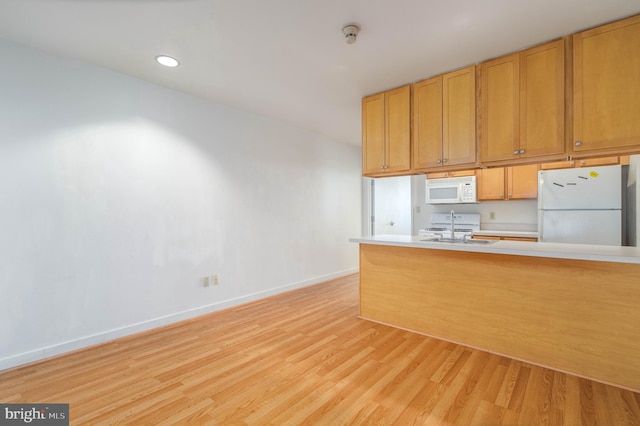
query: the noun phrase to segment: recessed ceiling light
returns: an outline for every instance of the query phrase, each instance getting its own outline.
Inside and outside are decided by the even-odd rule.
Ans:
[[[164,55],[158,55],[160,56],[156,56],[156,61],[162,65],[164,66],[171,67],[177,67],[179,64],[178,60],[172,57]]]

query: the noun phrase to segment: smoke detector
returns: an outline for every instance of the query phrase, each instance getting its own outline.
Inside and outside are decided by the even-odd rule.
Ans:
[[[347,44],[352,44],[356,42],[357,36],[360,30],[360,26],[353,24],[349,24],[343,28],[343,33],[345,37],[345,40]]]

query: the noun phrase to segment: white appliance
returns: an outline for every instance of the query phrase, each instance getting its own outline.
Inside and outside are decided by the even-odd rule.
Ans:
[[[622,175],[621,166],[611,166],[543,171],[539,171],[538,216],[539,241],[552,242],[605,245],[622,245]]]
[[[452,229],[451,213],[433,213],[431,216],[431,222],[428,228],[419,230],[419,236],[421,237],[437,239],[441,237],[446,239],[451,237],[451,227]],[[462,239],[465,235],[469,236],[474,232],[480,230],[480,214],[474,213],[453,213],[453,219],[454,239]]]
[[[466,176],[466,177],[431,179],[426,179],[426,203],[431,204],[448,204],[477,203],[477,197],[476,176]]]

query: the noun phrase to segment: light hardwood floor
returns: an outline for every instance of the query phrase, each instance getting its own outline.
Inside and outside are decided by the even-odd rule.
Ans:
[[[353,275],[125,338],[38,363],[0,373],[0,403],[32,402],[70,403],[71,424],[117,424],[150,425],[179,424],[259,425],[304,424],[335,425],[439,424],[446,425],[640,425],[640,394],[627,391],[488,353],[359,319],[358,314],[358,275]]]

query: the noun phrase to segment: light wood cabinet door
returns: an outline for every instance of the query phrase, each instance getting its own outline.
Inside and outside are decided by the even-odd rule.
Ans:
[[[481,64],[481,162],[488,162],[513,159],[515,150],[519,150],[519,54],[514,54],[489,61]]]
[[[410,84],[387,92],[385,94],[385,130],[386,148],[385,152],[386,156],[385,172],[389,173],[392,172],[409,171],[411,168],[411,144],[410,133],[411,111]]]
[[[488,201],[505,200],[505,169],[500,167],[499,168],[481,169],[477,171],[477,195],[478,201]]]
[[[522,166],[515,166],[506,168],[507,178],[506,177],[507,187],[507,198],[512,200],[527,199],[536,199],[538,195],[538,175],[539,165],[524,165]]]
[[[443,151],[443,165],[448,166],[471,164],[475,163],[477,158],[476,141],[476,100],[475,67],[471,66],[460,70],[444,74],[442,78],[443,94],[443,135],[442,139]]]
[[[520,123],[519,158],[554,155],[562,156],[565,151],[565,41],[562,39],[529,49],[520,53]]]
[[[442,129],[443,121],[442,98],[442,75],[416,83],[412,86],[413,122],[413,169],[427,169],[441,166],[443,155],[443,133]]]
[[[638,151],[640,146],[640,15],[573,35],[574,83],[574,138],[572,149],[574,153],[595,152],[605,153],[610,152],[616,153]]]
[[[408,85],[390,91],[366,97],[362,101],[362,152],[363,174],[369,176],[383,176],[387,174],[400,174],[411,170],[410,112],[411,108],[410,101],[411,97],[410,86]]]
[[[373,175],[384,172],[385,158],[385,95],[382,93],[363,98],[362,103],[362,131],[363,175]]]

